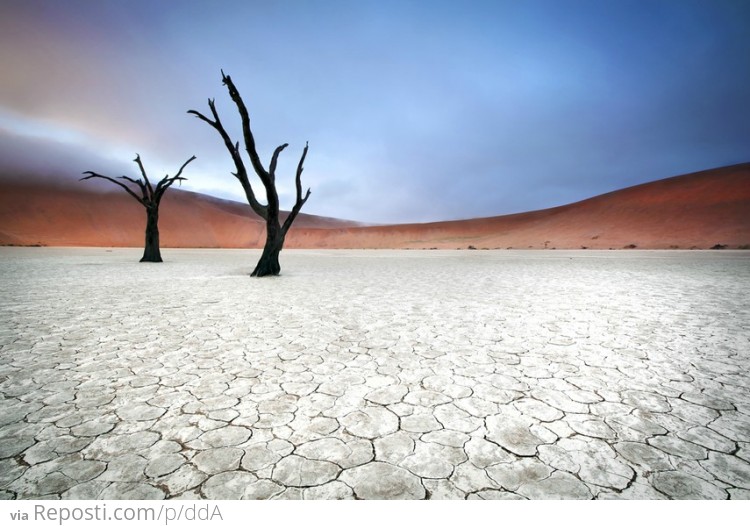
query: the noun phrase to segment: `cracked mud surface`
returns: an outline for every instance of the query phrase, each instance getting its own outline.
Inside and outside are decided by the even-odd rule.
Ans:
[[[749,499],[750,483],[750,252],[632,252],[284,251],[282,278],[249,279],[257,251],[165,250],[165,264],[138,264],[138,249],[0,249],[0,498],[147,499],[175,498],[250,499]]]

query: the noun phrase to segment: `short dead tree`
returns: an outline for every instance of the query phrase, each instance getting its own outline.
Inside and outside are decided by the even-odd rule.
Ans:
[[[217,112],[213,98],[207,101],[213,118],[210,118],[195,110],[188,111],[215,129],[221,137],[234,163],[237,172],[231,172],[241,183],[249,204],[256,214],[266,221],[266,238],[262,254],[251,276],[261,277],[280,274],[279,255],[283,247],[286,235],[299,212],[311,193],[309,187],[303,198],[302,192],[301,177],[303,166],[308,150],[307,143],[304,148],[296,170],[296,202],[282,224],[280,220],[278,192],[276,186],[276,168],[279,155],[289,145],[285,143],[277,147],[273,153],[268,170],[263,165],[256,149],[255,140],[251,129],[248,111],[240,95],[231,78],[222,71],[222,80],[240,115],[245,149],[249,157],[252,167],[265,189],[267,205],[259,202],[251,185],[247,169],[240,153],[240,143],[232,140],[223,125]]]
[[[145,246],[143,256],[139,262],[163,262],[160,252],[159,230],[158,229],[159,207],[162,198],[167,189],[176,181],[186,180],[181,174],[186,166],[197,158],[193,156],[182,165],[176,175],[172,176],[166,175],[154,188],[149,180],[139,155],[133,160],[138,166],[142,175],[143,179],[136,179],[126,176],[121,176],[116,179],[108,176],[102,175],[92,171],[82,172],[89,175],[79,180],[85,180],[93,178],[101,178],[109,181],[121,187],[141,204],[145,207],[147,216],[145,235]],[[141,192],[141,198],[126,184],[117,179],[121,179],[138,186]]]

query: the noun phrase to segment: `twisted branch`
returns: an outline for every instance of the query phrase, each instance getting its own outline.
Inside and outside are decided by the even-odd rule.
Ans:
[[[125,184],[111,177],[91,171],[82,172],[89,175],[80,179],[81,181],[93,178],[101,178],[109,181],[121,187],[146,208],[158,206],[165,191],[176,181],[188,180],[181,175],[186,166],[197,158],[193,156],[189,159],[181,166],[176,175],[171,177],[167,175],[157,184],[156,189],[153,188],[147,176],[139,155],[134,160],[139,168],[144,180],[123,176],[118,177],[139,186],[143,197],[140,197]]]
[[[305,203],[311,194],[310,188],[309,187],[303,199],[302,194],[301,176],[303,171],[303,166],[308,150],[308,144],[307,141],[298,164],[295,178],[296,192],[296,201],[290,213],[287,217],[282,228],[283,232],[286,234]]]
[[[261,204],[257,199],[249,179],[247,171],[239,151],[239,142],[234,143],[223,126],[215,107],[215,103],[213,99],[208,99],[208,104],[214,118],[214,121],[196,110],[190,110],[186,113],[194,115],[214,128],[220,135],[236,167],[236,172],[231,172],[240,182],[246,195],[248,202],[254,211],[265,220],[269,219],[266,205]]]
[[[147,207],[148,200],[146,195],[140,197],[136,194],[126,185],[110,177],[103,175],[97,173],[92,171],[87,171],[82,174],[91,174],[78,180],[82,180],[81,181],[93,178],[101,178],[110,181],[115,184],[123,188],[127,192],[141,204],[145,207]],[[124,178],[130,181],[137,182],[132,179],[122,176]]]
[[[182,165],[175,176],[170,177],[167,175],[158,183],[155,192],[155,197],[154,199],[158,206],[164,193],[175,181],[180,181],[187,180],[186,178],[181,176],[184,169],[189,163],[196,159],[196,156],[192,156]]]
[[[148,178],[145,170],[141,161],[139,154],[136,154],[136,158],[134,160],[137,164],[139,168],[145,182],[145,188],[147,188],[149,200],[153,200],[154,196],[154,190]],[[144,182],[138,181],[137,182],[141,187]],[[144,191],[144,196],[146,195]]]

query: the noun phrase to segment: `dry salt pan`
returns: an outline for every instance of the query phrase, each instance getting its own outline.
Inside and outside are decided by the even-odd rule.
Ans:
[[[3,248],[0,256],[0,498],[211,498],[420,499],[424,498],[701,499],[747,498],[750,493],[750,406],[747,402],[750,355],[750,253],[740,251],[670,252],[346,251],[283,251],[283,275],[273,279],[249,278],[258,250],[170,250],[163,266],[139,266],[136,249]]]

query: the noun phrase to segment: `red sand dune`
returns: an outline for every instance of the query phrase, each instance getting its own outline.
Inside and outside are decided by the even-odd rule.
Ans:
[[[145,211],[130,195],[115,187],[112,191],[104,192],[82,181],[79,186],[62,186],[50,187],[35,181],[29,183],[4,181],[0,179],[0,245],[89,246],[139,247],[144,245]],[[172,188],[165,195],[160,207],[160,239],[162,247],[200,247],[217,248],[262,247],[265,234],[265,223],[253,213],[248,205]],[[299,226],[318,229],[355,226],[359,223],[309,215],[301,212],[294,224]]]
[[[532,212],[471,220],[389,226],[362,227],[352,222],[301,214],[287,238],[287,248],[507,248],[661,248],[709,248],[718,244],[733,248],[750,245],[750,163],[669,178],[624,189],[568,205]],[[120,191],[98,193],[83,183],[74,187],[56,187],[0,180],[0,244],[75,246],[143,246],[145,212],[131,197]],[[264,225],[246,205],[173,189],[164,197],[160,219],[162,247],[260,247],[264,237]]]

